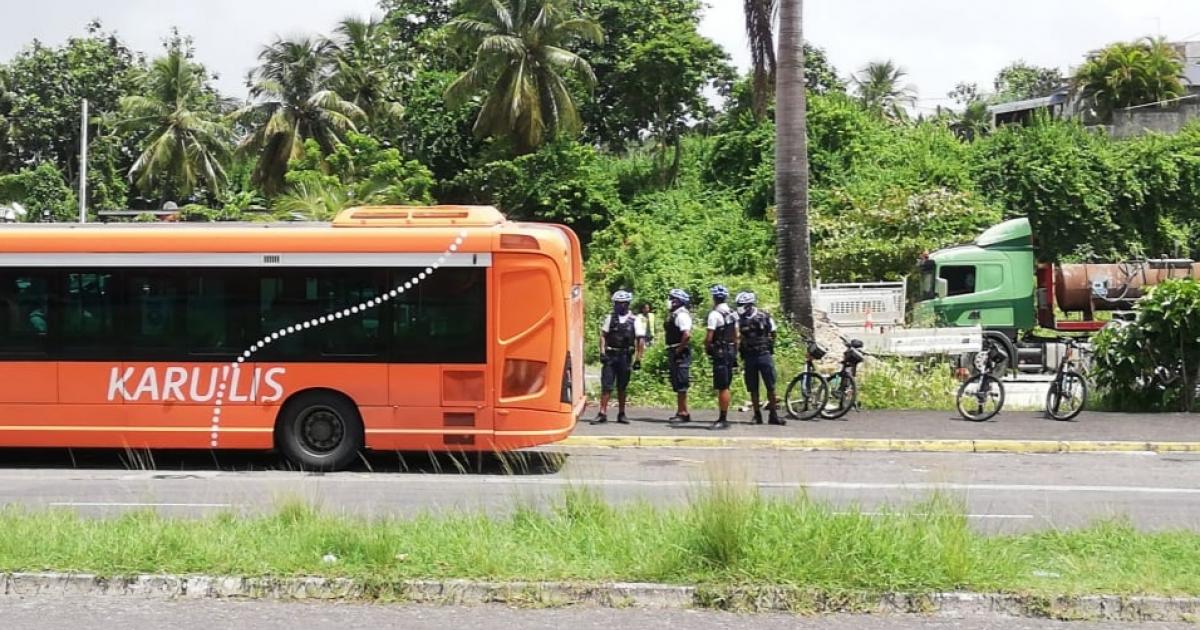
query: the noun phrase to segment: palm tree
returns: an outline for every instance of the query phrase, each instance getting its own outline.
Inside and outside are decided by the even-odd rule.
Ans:
[[[780,0],[779,12],[780,22],[778,65],[776,76],[776,135],[775,190],[777,211],[776,244],[782,309],[791,321],[811,331],[813,327],[811,284],[811,264],[808,219],[808,172],[806,108],[806,91],[804,71],[803,16],[802,0]]]
[[[446,25],[452,38],[475,51],[474,64],[447,88],[445,95],[450,106],[459,106],[481,91],[485,91],[483,105],[473,128],[478,136],[508,137],[517,153],[529,153],[556,134],[577,134],[582,124],[564,74],[570,71],[589,88],[595,84],[595,76],[588,62],[567,48],[578,42],[602,43],[604,34],[595,22],[576,15],[567,0],[464,0],[465,12]]]
[[[222,102],[206,84],[207,74],[203,67],[190,61],[188,53],[180,47],[173,47],[162,57],[155,60],[141,78],[139,95],[124,96],[120,101],[120,116],[116,126],[118,133],[143,133],[142,151],[130,170],[130,178],[141,192],[148,195],[189,197],[201,184],[214,194],[220,191],[227,179],[224,165],[228,160],[233,140],[231,129],[223,123],[218,109]]]
[[[744,0],[745,25],[752,57],[752,107],[755,118],[761,118],[765,115],[770,97],[773,91],[776,68],[776,60],[773,27],[778,7],[775,0]]]
[[[1186,91],[1181,80],[1185,63],[1179,50],[1161,38],[1146,38],[1133,42],[1112,44],[1089,58],[1074,76],[1074,90],[1093,110],[1100,118],[1107,119],[1115,109],[1170,100],[1183,95]]]
[[[333,47],[328,41],[304,38],[292,40],[279,40],[264,49],[259,56],[261,65],[251,73],[251,96],[254,102],[235,113],[236,118],[253,130],[241,143],[241,150],[258,154],[258,162],[253,173],[253,179],[267,194],[272,195],[280,191],[289,160],[303,156],[304,141],[311,138],[327,153],[339,144],[347,131],[357,130],[356,122],[366,118],[362,108],[338,94],[331,86],[333,61]]]
[[[374,18],[369,19],[347,18],[337,26],[332,42],[335,68],[332,83],[337,93],[363,110],[371,127],[377,128],[399,120],[404,111],[400,103],[391,99],[392,91],[389,85],[389,75],[386,69],[387,60],[383,54],[383,48],[389,40],[389,36],[385,31],[382,22]]]
[[[907,118],[907,111],[904,107],[915,105],[916,99],[915,88],[902,82],[908,73],[890,60],[879,62],[872,62],[866,65],[852,80],[861,101],[867,109],[883,117],[895,120],[903,120]]]

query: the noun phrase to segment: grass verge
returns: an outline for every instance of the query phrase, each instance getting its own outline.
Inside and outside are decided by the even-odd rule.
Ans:
[[[990,538],[973,531],[959,502],[939,495],[902,510],[869,515],[803,499],[767,499],[733,484],[716,483],[697,491],[685,507],[659,508],[643,505],[612,506],[590,489],[569,490],[547,511],[519,506],[505,517],[480,514],[423,515],[394,521],[333,516],[296,502],[264,517],[242,517],[227,513],[203,520],[171,519],[149,512],[136,512],[112,519],[87,519],[66,511],[34,512],[9,507],[0,512],[0,571],[71,571],[113,576],[141,573],[350,577],[373,583],[416,578],[468,578],[498,580],[632,581],[728,585],[763,583],[840,593],[928,592],[958,590],[1064,595],[1083,594],[1200,595],[1200,534],[1191,532],[1143,533],[1122,522],[1109,522],[1078,530]]]

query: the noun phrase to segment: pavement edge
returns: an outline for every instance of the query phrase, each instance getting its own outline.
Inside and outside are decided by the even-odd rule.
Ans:
[[[168,599],[361,600],[447,605],[503,604],[532,607],[567,606],[632,607],[654,609],[708,608],[746,612],[785,612],[801,614],[855,613],[862,614],[920,614],[938,616],[998,616],[1074,620],[1197,622],[1200,618],[1200,598],[1133,596],[1048,596],[1015,594],[939,593],[847,596],[787,587],[707,586],[700,587],[634,583],[492,582],[457,580],[415,580],[373,583],[346,579],[144,575],[116,578],[85,574],[49,573],[0,573],[0,598],[115,596]]]
[[[791,438],[656,436],[571,436],[557,443],[562,446],[593,448],[727,448],[858,452],[991,453],[1033,454],[1139,452],[1165,453],[1174,452],[1200,452],[1200,442],[1157,442],[1135,441],[978,439],[898,439],[876,438]]]

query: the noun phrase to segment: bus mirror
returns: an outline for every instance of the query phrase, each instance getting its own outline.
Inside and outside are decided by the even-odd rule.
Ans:
[[[944,278],[938,278],[936,281],[936,294],[938,298],[944,298],[948,296],[948,280]]]

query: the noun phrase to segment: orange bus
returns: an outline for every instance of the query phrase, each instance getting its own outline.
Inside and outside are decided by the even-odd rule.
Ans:
[[[363,450],[470,451],[508,450],[553,442],[568,436],[584,406],[581,242],[563,226],[511,222],[490,206],[358,207],[343,212],[331,223],[235,224],[6,225],[0,228],[0,447],[76,447],[170,449],[277,449],[303,468],[342,469]]]

